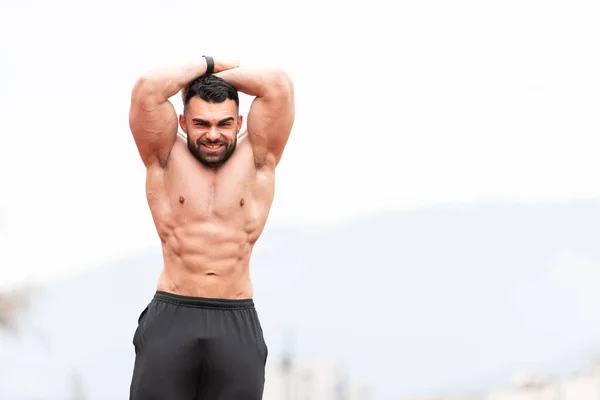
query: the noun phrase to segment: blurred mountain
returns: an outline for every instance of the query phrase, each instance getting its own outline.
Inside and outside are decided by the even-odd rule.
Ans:
[[[512,204],[451,205],[404,212],[388,212],[336,226],[278,226],[269,224],[256,246],[252,263],[256,303],[270,349],[269,363],[276,363],[283,349],[283,332],[295,331],[295,351],[300,358],[329,357],[342,363],[354,379],[371,387],[374,400],[468,390],[508,384],[513,374],[524,369],[547,374],[562,374],[582,366],[600,350],[600,289],[600,201],[576,201],[563,203],[522,205]],[[0,398],[65,400],[75,373],[78,377],[78,390],[90,400],[126,399],[133,362],[132,338],[138,315],[152,297],[162,261],[158,248],[93,269],[38,290],[27,315],[22,316],[26,326],[21,337],[0,334]]]

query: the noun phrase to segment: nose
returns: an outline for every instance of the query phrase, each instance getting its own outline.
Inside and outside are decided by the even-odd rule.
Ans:
[[[207,134],[206,133],[206,138],[211,141],[216,141],[219,137],[220,136],[218,132],[217,131],[216,127],[211,127]]]

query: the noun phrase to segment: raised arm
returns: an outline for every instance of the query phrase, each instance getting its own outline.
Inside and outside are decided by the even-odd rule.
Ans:
[[[149,73],[139,78],[135,84],[132,91],[129,119],[130,128],[142,160],[147,167],[156,162],[164,166],[177,135],[178,123],[176,112],[169,99],[183,89],[193,80],[206,73],[207,69],[206,59],[202,58],[197,62],[189,65],[173,68],[160,70]],[[214,71],[217,72],[236,67],[237,64],[215,61]]]
[[[231,83],[237,90],[255,97],[249,112],[247,126],[249,138],[252,145],[257,166],[268,166],[275,169],[280,160],[289,137],[295,118],[294,91],[292,81],[286,73],[280,70],[269,70],[244,67],[240,67],[221,72],[216,75]]]

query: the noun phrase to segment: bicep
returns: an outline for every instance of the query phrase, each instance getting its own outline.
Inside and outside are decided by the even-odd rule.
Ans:
[[[278,164],[288,140],[292,129],[295,117],[295,111],[293,87],[290,81],[283,81],[278,89],[263,97],[259,97],[255,98],[250,109],[248,117],[248,132],[254,151],[257,164],[272,162],[274,166]]]
[[[176,138],[178,124],[176,111],[170,101],[154,101],[150,95],[134,88],[132,95],[129,117],[129,125],[142,160],[146,166],[158,161],[163,165],[166,160]]]

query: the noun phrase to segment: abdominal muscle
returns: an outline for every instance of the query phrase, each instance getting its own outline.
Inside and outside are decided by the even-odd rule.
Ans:
[[[249,272],[249,263],[252,247],[248,233],[239,227],[229,227],[215,221],[191,221],[183,225],[174,227],[162,235],[164,266],[158,282],[158,290],[186,296],[229,299],[243,299],[252,298],[253,290]]]

